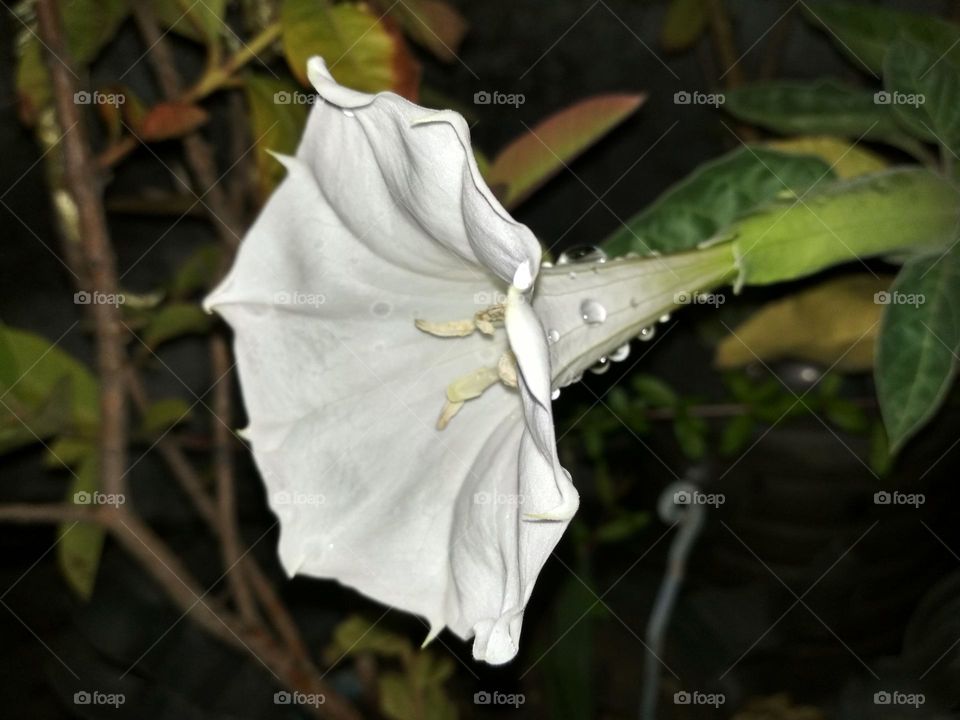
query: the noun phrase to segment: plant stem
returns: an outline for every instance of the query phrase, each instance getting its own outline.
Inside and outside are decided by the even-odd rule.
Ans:
[[[76,205],[79,218],[81,253],[85,262],[91,292],[119,296],[116,262],[110,243],[101,194],[100,174],[90,149],[82,113],[73,100],[75,88],[58,8],[54,0],[38,0],[37,17],[53,85],[55,108],[59,124],[67,130],[63,140],[64,182]],[[125,483],[127,436],[126,402],[123,371],[125,359],[123,326],[118,303],[94,302],[89,306],[95,327],[100,394],[99,398],[100,414],[99,455],[103,492],[126,495]]]

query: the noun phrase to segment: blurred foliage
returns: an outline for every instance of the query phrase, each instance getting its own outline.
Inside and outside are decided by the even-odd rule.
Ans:
[[[333,639],[326,651],[327,661],[332,664],[345,657],[373,657],[383,666],[378,668],[376,693],[380,712],[390,720],[455,720],[458,716],[456,706],[446,694],[445,684],[454,672],[454,661],[447,657],[439,657],[430,649],[415,649],[406,637],[382,628],[360,616],[352,616],[339,624],[333,634]]]

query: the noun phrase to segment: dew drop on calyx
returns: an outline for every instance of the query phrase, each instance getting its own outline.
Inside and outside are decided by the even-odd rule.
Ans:
[[[606,320],[607,314],[607,310],[602,304],[595,300],[591,299],[587,299],[582,302],[580,308],[582,319],[589,325],[597,325],[601,324]]]
[[[560,396],[561,392],[559,388],[555,389],[551,392],[551,400],[557,400]]]
[[[629,342],[628,342],[615,349],[608,357],[611,362],[621,362],[625,360],[629,357],[631,349]]]
[[[606,261],[608,257],[606,253],[598,247],[592,246],[578,246],[565,251],[557,258],[557,264],[562,265],[574,263],[601,263]]]
[[[649,341],[653,339],[656,333],[656,327],[651,325],[642,329],[639,334],[638,337],[639,340],[645,342]]]
[[[559,341],[560,337],[560,333],[555,329],[550,329],[547,334],[547,339],[550,344],[554,344]]]
[[[595,373],[593,374],[601,375],[609,371],[611,364],[606,357],[602,357],[590,368],[590,372]]]

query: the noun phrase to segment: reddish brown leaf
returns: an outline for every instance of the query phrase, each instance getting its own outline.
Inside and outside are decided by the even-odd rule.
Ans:
[[[499,196],[506,207],[514,207],[545,183],[586,149],[635,111],[646,99],[646,95],[626,94],[610,94],[583,100],[551,116],[509,144],[494,160],[487,174],[487,181],[492,186],[505,186],[506,190]]]

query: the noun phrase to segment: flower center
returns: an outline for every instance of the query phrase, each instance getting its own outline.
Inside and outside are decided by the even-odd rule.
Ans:
[[[481,396],[484,391],[499,381],[509,387],[517,387],[517,371],[516,360],[511,350],[505,350],[494,367],[482,367],[458,378],[447,386],[445,400],[436,424],[437,430],[444,430],[452,419],[467,401]],[[498,326],[502,326],[505,314],[505,305],[495,304],[475,314],[472,319],[436,322],[419,319],[415,320],[416,327],[427,334],[444,338],[469,336],[477,330],[486,335],[494,335]]]

